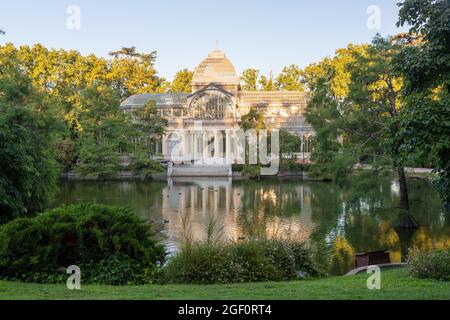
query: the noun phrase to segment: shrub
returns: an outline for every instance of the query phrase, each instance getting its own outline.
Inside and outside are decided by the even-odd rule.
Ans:
[[[409,256],[408,267],[408,271],[411,276],[419,278],[428,278],[437,280],[450,281],[450,248],[445,249],[438,249],[426,251],[415,249],[410,250]]]
[[[295,161],[289,160],[283,160],[281,163],[280,170],[289,172],[292,171],[303,171],[308,172],[309,170],[309,166],[311,165],[304,163],[299,163]]]
[[[235,172],[242,172],[243,168],[243,164],[232,164],[232,171]]]
[[[162,269],[159,280],[164,283],[193,283],[202,284],[266,281],[277,281],[298,279],[300,277],[314,277],[320,275],[311,258],[308,249],[302,244],[276,240],[249,240],[241,242],[220,244],[202,243],[193,244],[184,248],[170,260],[168,264]]]
[[[243,174],[245,176],[249,178],[255,178],[260,176],[261,168],[261,166],[256,164],[233,164],[232,167],[232,171],[235,172],[239,172]]]
[[[82,274],[84,283],[93,283],[107,285],[136,285],[145,283],[145,266],[141,263],[126,256],[111,256],[105,259],[104,259],[97,263],[93,263],[85,268],[87,271]]]
[[[148,177],[152,175],[152,174],[164,172],[166,171],[166,169],[163,165],[156,161],[146,158],[141,157],[137,157],[132,159],[130,166],[131,171],[135,174],[142,175],[146,177]]]
[[[287,280],[295,278],[295,270],[294,259],[286,244],[278,241],[260,240],[262,241],[247,241],[231,247],[234,260],[241,266],[242,270],[241,281],[247,282],[258,281],[276,281]]]
[[[246,164],[244,165],[243,166],[242,173],[246,176],[250,178],[255,178],[260,176],[261,170],[261,166],[259,165],[253,164],[255,165],[250,164]]]
[[[159,280],[163,283],[197,283],[201,284],[226,283],[238,282],[240,271],[240,266],[235,264],[228,247],[215,244],[208,244],[197,244],[184,248],[177,254],[169,260],[168,264],[162,269]]]
[[[46,282],[47,277],[51,280],[62,270],[71,265],[78,265],[82,270],[91,270],[93,265],[98,265],[98,271],[106,270],[110,267],[117,267],[117,259],[111,258],[113,256],[119,257],[127,263],[131,261],[145,268],[163,262],[165,254],[163,247],[155,239],[155,235],[150,226],[140,219],[131,209],[95,204],[85,204],[67,206],[47,211],[33,218],[21,218],[14,220],[0,228],[0,277],[28,281]]]

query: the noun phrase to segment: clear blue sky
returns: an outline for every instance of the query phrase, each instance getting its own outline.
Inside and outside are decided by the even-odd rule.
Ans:
[[[93,53],[100,56],[107,56],[108,52],[124,46],[136,46],[140,52],[158,51],[157,68],[160,74],[170,80],[176,71],[186,67],[193,69],[215,46],[218,39],[220,49],[226,53],[239,72],[248,67],[258,68],[264,73],[280,71],[283,66],[294,64],[302,66],[317,61],[350,43],[369,42],[378,31],[383,35],[394,34],[400,31],[395,27],[398,11],[395,0],[277,0],[184,0],[131,0],[127,1],[85,0],[13,0],[2,2],[0,9],[0,28],[8,33],[0,38],[0,44],[11,42],[17,45],[40,43],[52,48],[76,49],[84,54]],[[78,5],[81,10],[81,30],[70,30],[65,26],[68,16],[66,12],[68,5]],[[381,28],[377,30],[367,28],[367,9],[371,4],[381,8]]]

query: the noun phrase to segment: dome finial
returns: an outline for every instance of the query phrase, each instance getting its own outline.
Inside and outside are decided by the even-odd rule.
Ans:
[[[219,48],[219,40],[216,40],[216,44],[215,49],[216,51],[220,51]]]

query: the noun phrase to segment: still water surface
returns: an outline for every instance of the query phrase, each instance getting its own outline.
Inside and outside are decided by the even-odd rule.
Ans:
[[[415,246],[426,248],[433,246],[450,247],[450,213],[444,211],[430,183],[424,180],[414,179],[409,180],[411,212],[420,225],[418,230],[407,232],[396,231],[395,224],[398,218],[398,185],[390,179],[376,179],[354,178],[352,183],[342,187],[332,183],[269,180],[259,181],[235,182],[225,178],[179,178],[165,182],[137,182],[133,181],[109,182],[97,182],[63,181],[55,205],[89,202],[131,206],[143,218],[153,222],[160,227],[168,249],[174,251],[182,239],[188,224],[193,236],[198,240],[205,239],[208,221],[216,221],[223,238],[232,239],[241,239],[254,236],[277,237],[289,237],[301,240],[308,240],[319,252],[319,263],[333,275],[343,274],[354,267],[354,253],[386,249],[391,250],[391,260],[397,262],[405,259],[408,247]]]

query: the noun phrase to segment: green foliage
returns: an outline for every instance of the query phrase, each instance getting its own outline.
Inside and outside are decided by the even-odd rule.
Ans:
[[[80,123],[83,129],[79,134],[79,152],[77,170],[82,176],[94,177],[102,179],[114,177],[120,169],[120,165],[118,153],[120,145],[126,141],[125,133],[127,130],[127,122],[125,116],[119,109],[119,99],[115,92],[106,87],[92,87],[83,92],[81,102],[84,111],[80,112],[79,119]]]
[[[248,113],[242,116],[240,122],[239,120],[239,125],[241,129],[245,132],[248,130],[252,129],[256,130],[257,133],[259,129],[263,129],[267,126],[265,126],[265,121],[264,117],[262,113],[258,111],[258,109],[254,107],[252,107]]]
[[[230,283],[239,281],[238,265],[235,265],[230,252],[223,247],[204,244],[193,246],[180,252],[170,259],[168,263],[163,269],[160,275],[160,279],[161,283],[199,283],[203,284],[220,283]]]
[[[261,173],[261,166],[256,164],[244,164],[241,171],[246,177],[253,178],[259,177]]]
[[[241,86],[242,90],[249,91],[257,91],[258,89],[259,70],[255,69],[247,69],[242,72],[242,74],[240,78]]]
[[[182,70],[177,72],[171,84],[170,90],[171,92],[175,92],[190,93],[191,91],[191,84],[193,76],[193,72],[188,70],[189,69],[184,69]]]
[[[164,249],[155,238],[155,234],[151,227],[140,219],[131,209],[95,204],[84,204],[67,206],[47,211],[33,218],[19,218],[12,221],[0,228],[0,276],[9,279],[16,279],[26,281],[43,281],[47,278],[58,277],[58,270],[66,268],[71,265],[77,265],[88,274],[94,264],[99,272],[105,274],[116,268],[130,270],[136,267],[130,260],[146,268],[163,262],[165,254]],[[118,262],[110,256],[116,256],[123,260]],[[106,276],[101,276],[102,281],[106,281]],[[111,281],[118,281],[112,277]],[[100,274],[95,273],[95,278]],[[124,261],[122,257],[129,259]]]
[[[408,100],[408,106],[402,117],[392,124],[393,144],[398,145],[399,156],[406,161],[413,161],[418,157],[427,157],[435,167],[438,177],[434,180],[434,184],[441,198],[444,203],[450,203],[450,99],[450,95],[445,92],[440,92],[439,96],[423,96],[413,95]]]
[[[404,161],[399,155],[398,144],[392,142],[396,131],[393,125],[403,114],[404,108],[401,92],[403,85],[402,78],[397,75],[393,63],[394,58],[401,50],[403,45],[394,38],[383,38],[377,35],[369,45],[338,50],[335,57],[331,59],[326,59],[321,63],[307,68],[305,79],[309,82],[308,86],[313,89],[312,96],[307,109],[307,118],[317,132],[316,136],[315,147],[312,158],[317,164],[314,172],[329,176],[339,182],[343,182],[348,174],[352,172],[353,165],[357,162],[371,165],[375,167],[381,164],[392,165],[402,173]],[[400,176],[401,188],[404,201],[407,205],[406,183],[402,174]]]
[[[91,69],[89,63],[86,69],[91,75],[91,77],[98,77],[97,82],[102,82],[114,89],[118,90],[121,100],[138,93],[165,92],[169,84],[164,78],[158,77],[154,65],[157,55],[156,51],[148,53],[137,53],[135,47],[127,48],[126,47],[114,52],[110,52],[111,60],[101,60],[97,62],[102,65],[102,69]],[[81,62],[85,63],[83,57],[80,57]],[[94,60],[100,59],[96,57]],[[98,74],[98,70],[102,71]]]
[[[136,154],[142,154],[150,157],[155,154],[153,146],[161,140],[167,126],[168,121],[161,116],[154,100],[150,100],[144,107],[135,109],[132,114],[133,120],[132,131],[128,134],[133,140],[133,152]]]
[[[288,157],[289,159],[293,159],[294,157],[293,153],[297,153],[300,152],[301,145],[301,141],[300,137],[297,136],[284,129],[280,129],[279,132],[280,153],[282,156],[282,163],[284,157]]]
[[[69,138],[61,138],[56,141],[54,145],[55,151],[55,159],[60,167],[60,171],[64,172],[68,172],[72,169],[76,162],[77,154],[76,143],[73,139]]]
[[[312,261],[309,251],[303,244],[274,240],[250,240],[242,242],[224,244],[212,243],[199,243],[183,248],[180,253],[176,254],[162,270],[159,280],[165,283],[197,283],[202,284],[265,281],[279,281],[319,276],[320,274]]]
[[[412,249],[409,254],[408,269],[409,274],[413,277],[419,278],[441,280],[446,281],[450,281],[450,248],[445,249],[437,249],[426,251],[422,251],[418,249]]]
[[[268,76],[262,75],[258,81],[261,91],[276,91],[277,89],[275,80],[272,72],[270,72]]]
[[[115,286],[124,285],[141,285],[146,283],[146,269],[143,264],[126,256],[110,256],[96,263],[93,263],[85,267],[86,271],[82,275],[83,283],[88,284],[117,285]]]
[[[293,171],[301,171],[308,172],[311,166],[310,164],[304,163],[299,163],[295,161],[283,161],[280,166],[280,171],[288,171],[286,172]]]
[[[233,164],[232,167],[232,171],[235,172],[239,172],[243,174],[245,176],[249,178],[255,178],[260,176],[261,170],[261,166],[256,164]]]
[[[97,145],[94,141],[86,139],[82,139],[80,143],[79,159],[75,169],[81,176],[94,179],[104,180],[116,178],[121,168],[119,157],[114,146],[106,144]]]
[[[302,73],[305,85],[310,91],[314,92],[326,83],[330,97],[337,101],[341,100],[347,96],[349,91],[349,85],[351,81],[351,73],[347,66],[355,61],[355,57],[359,55],[363,55],[366,49],[367,45],[353,45],[351,44],[346,47],[336,50],[335,55],[331,58],[326,58],[319,62],[311,64],[304,69]]]
[[[111,52],[111,59],[100,58],[93,55],[84,56],[75,50],[69,51],[58,49],[48,49],[39,43],[33,46],[23,46],[16,48],[13,44],[9,43],[0,47],[0,65],[13,61],[16,66],[25,72],[30,78],[34,87],[43,92],[47,92],[53,97],[59,97],[64,101],[65,107],[62,115],[72,129],[76,131],[82,129],[78,120],[78,113],[83,110],[83,106],[80,102],[80,93],[93,86],[105,86],[116,92],[122,100],[134,94],[145,93],[164,92],[168,88],[165,80],[157,76],[154,64],[156,57],[156,51],[148,54],[138,53],[135,48],[124,48],[115,52]]]
[[[406,46],[398,57],[396,66],[405,79],[405,86],[407,94],[424,92],[431,88],[435,88],[443,85],[448,90],[450,83],[450,26],[448,22],[450,17],[450,3],[447,1],[433,0],[406,0],[398,4],[400,8],[398,26],[402,26],[406,25],[410,26],[409,34],[416,42],[411,46]]]
[[[439,175],[434,184],[444,203],[450,204],[450,62],[450,26],[448,22],[450,15],[450,5],[449,1],[424,0],[407,0],[399,4],[400,8],[398,25],[402,26],[406,24],[410,26],[409,38],[413,38],[413,42],[403,48],[394,61],[396,69],[405,79],[405,88],[404,92],[406,109],[404,116],[393,124],[394,137],[393,143],[398,149],[403,161],[408,161],[415,157],[422,157],[429,154],[431,164]]]
[[[341,116],[338,107],[338,103],[329,93],[329,88],[326,79],[318,80],[316,89],[311,94],[311,98],[307,105],[306,117],[309,123],[314,127],[316,132],[315,141],[315,147],[311,156],[313,161],[319,164],[327,163],[333,159],[334,153],[340,149],[338,138],[341,132],[340,129]]]
[[[50,107],[44,96],[35,91],[32,87],[29,79],[14,68],[0,69],[0,198],[0,223],[4,222],[23,214],[39,210],[48,203],[56,190],[58,170],[50,148],[52,141],[52,123],[58,122],[45,111]],[[40,107],[40,112],[34,111]]]
[[[133,157],[131,161],[130,168],[133,173],[138,175],[142,175],[146,177],[146,178],[151,176],[152,174],[165,172],[167,170],[166,169],[163,165],[156,161],[143,157]]]
[[[285,91],[304,91],[304,85],[302,81],[303,79],[302,70],[296,65],[291,65],[283,68],[282,72],[277,76],[276,81],[276,86],[278,90]]]
[[[344,153],[339,153],[334,156],[333,161],[327,164],[327,171],[331,174],[332,178],[336,183],[341,184],[346,181],[348,175],[352,172],[355,162],[355,157],[347,153],[343,152]]]

